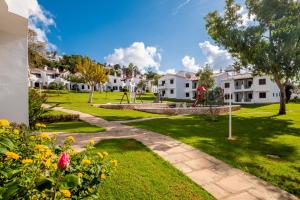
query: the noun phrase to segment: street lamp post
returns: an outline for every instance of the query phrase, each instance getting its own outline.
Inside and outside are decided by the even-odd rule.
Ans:
[[[233,80],[233,78],[232,73],[236,70],[233,68],[229,68],[226,70],[225,71],[231,74],[229,74],[230,78],[229,77],[230,83],[229,84],[230,88],[229,86],[230,91],[229,102],[229,127],[228,140],[232,140],[233,139],[232,134],[232,101],[233,97],[232,92],[232,87],[234,84],[235,83],[231,84],[231,80]]]

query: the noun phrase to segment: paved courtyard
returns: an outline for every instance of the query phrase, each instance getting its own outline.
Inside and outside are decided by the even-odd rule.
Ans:
[[[97,142],[104,139],[123,138],[132,138],[141,142],[161,157],[172,164],[195,182],[206,190],[217,199],[228,200],[293,200],[298,198],[256,177],[246,173],[238,169],[234,168],[219,160],[197,149],[166,136],[153,132],[130,127],[117,122],[110,122],[94,116],[76,111],[64,109],[59,107],[53,109],[72,114],[79,114],[80,119],[94,125],[104,127],[108,130],[105,132],[91,134],[69,133],[63,133],[59,134],[59,137],[66,137],[70,135],[74,136],[76,140],[74,147],[82,151],[92,138]]]

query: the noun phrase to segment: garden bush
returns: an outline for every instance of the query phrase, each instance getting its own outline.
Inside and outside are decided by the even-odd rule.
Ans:
[[[100,185],[110,174],[111,170],[115,168],[117,164],[116,160],[108,161],[108,154],[105,152],[95,152],[93,147],[94,141],[87,145],[86,150],[81,153],[72,148],[72,143],[76,141],[71,135],[64,141],[60,141],[63,145],[57,145],[57,135],[50,135],[38,132],[34,133],[29,133],[27,127],[10,124],[7,120],[0,120],[0,199],[59,199],[81,199],[87,197],[92,197],[97,198],[96,194]],[[36,124],[37,128],[41,129],[46,126],[42,124]]]
[[[62,84],[64,83],[60,83],[52,82],[48,85],[48,89],[53,90],[64,90],[65,88],[66,87]]]
[[[39,117],[38,121],[41,122],[46,123],[63,122],[75,121],[79,121],[80,119],[79,120],[79,115],[71,114],[62,114],[58,115],[44,115],[40,117]]]
[[[29,92],[29,125],[30,129],[34,129],[38,119],[42,116],[45,111],[42,107],[42,104],[46,103],[46,95],[42,94],[41,94],[37,91],[33,89],[30,89]]]

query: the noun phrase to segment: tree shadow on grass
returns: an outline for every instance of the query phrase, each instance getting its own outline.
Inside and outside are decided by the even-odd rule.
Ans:
[[[296,195],[300,195],[299,191],[300,173],[298,169],[299,165],[300,133],[300,129],[292,127],[296,121],[290,120],[279,119],[275,117],[247,117],[233,116],[233,135],[236,139],[231,141],[227,140],[228,134],[228,116],[219,116],[217,122],[209,121],[202,116],[189,116],[187,117],[182,117],[154,120],[136,123],[131,123],[138,127],[158,132],[167,135],[197,148],[233,166],[244,170],[262,178]]]
[[[105,149],[105,150],[110,152],[111,153],[119,153],[131,151],[149,151],[143,144],[133,139],[109,139],[107,140],[103,140],[96,144],[95,146],[96,150],[101,150]]]

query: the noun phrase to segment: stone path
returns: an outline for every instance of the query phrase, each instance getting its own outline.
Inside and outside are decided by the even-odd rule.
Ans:
[[[225,200],[296,200],[298,198],[256,177],[234,168],[215,158],[190,146],[166,136],[153,132],[130,127],[116,122],[109,122],[91,115],[61,108],[53,108],[56,110],[68,113],[80,115],[80,119],[94,125],[105,127],[108,131],[94,134],[66,133],[59,134],[62,138],[71,135],[76,138],[75,148],[81,150],[88,144],[90,139],[94,139],[97,142],[104,139],[123,138],[132,138],[141,142],[164,159],[168,161],[199,185],[213,195],[216,199]]]

